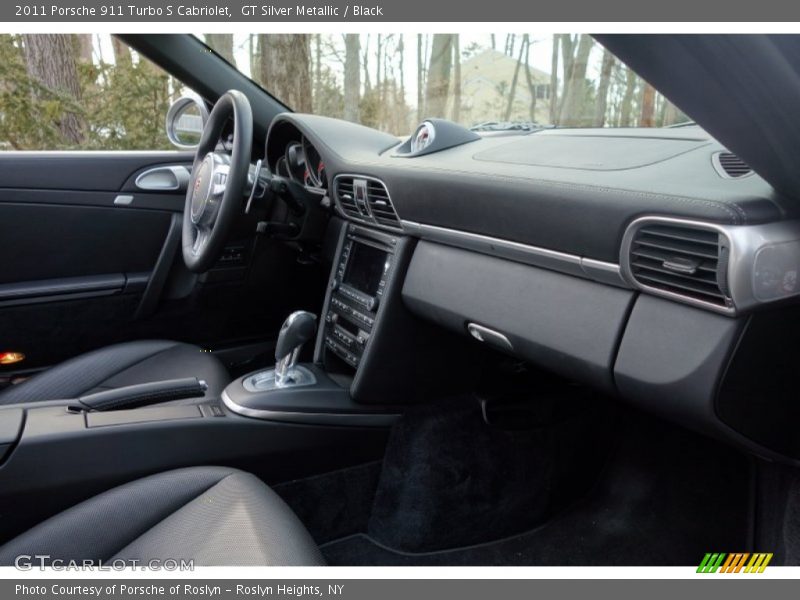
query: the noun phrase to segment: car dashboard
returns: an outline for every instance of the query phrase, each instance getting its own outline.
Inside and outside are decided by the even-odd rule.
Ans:
[[[643,130],[553,129],[525,135],[483,137],[429,120],[407,142],[360,125],[312,115],[282,114],[270,125],[265,160],[271,172],[292,179],[326,198],[344,222],[324,307],[325,323],[315,358],[325,363],[332,355],[357,383],[371,377],[365,366],[399,351],[376,333],[392,306],[381,298],[387,288],[395,287],[403,308],[422,321],[590,385],[656,413],[769,458],[794,461],[800,459],[800,446],[790,424],[800,415],[791,397],[793,316],[797,310],[800,227],[793,206],[733,154],[696,126]],[[770,373],[770,384],[759,383],[759,373]],[[358,258],[369,272],[351,269]]]

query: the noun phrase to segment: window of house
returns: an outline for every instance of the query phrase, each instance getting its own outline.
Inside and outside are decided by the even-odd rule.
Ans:
[[[535,90],[536,98],[542,100],[546,100],[550,99],[550,84],[537,84]]]

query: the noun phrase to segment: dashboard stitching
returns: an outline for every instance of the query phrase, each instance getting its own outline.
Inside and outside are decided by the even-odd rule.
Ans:
[[[587,191],[596,191],[619,195],[625,195],[644,199],[669,200],[691,204],[702,205],[723,211],[737,223],[740,219],[743,224],[748,222],[747,216],[743,208],[736,203],[728,204],[711,200],[672,195],[613,188],[602,186],[593,186],[539,179],[480,173],[481,179],[490,179],[500,181],[528,182],[545,185],[555,188],[563,188]],[[458,175],[473,176],[474,172],[426,168],[428,172],[435,171],[442,173],[450,173]],[[412,171],[412,169],[394,166],[404,171]],[[372,164],[377,167],[386,167],[386,165]]]

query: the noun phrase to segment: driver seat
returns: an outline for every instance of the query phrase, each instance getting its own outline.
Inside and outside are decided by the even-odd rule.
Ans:
[[[196,377],[207,382],[206,398],[218,397],[231,379],[224,365],[212,354],[196,346],[179,342],[160,340],[141,340],[113,345],[80,355],[48,369],[21,383],[0,390],[0,406],[75,398],[89,394],[132,385],[186,377]],[[180,401],[185,403],[198,402],[197,398]]]

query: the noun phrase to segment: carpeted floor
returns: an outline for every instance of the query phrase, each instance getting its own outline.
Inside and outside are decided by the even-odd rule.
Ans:
[[[686,431],[640,415],[626,418],[619,434],[619,445],[593,490],[582,499],[526,532],[455,549],[412,553],[390,548],[364,533],[358,533],[324,544],[322,550],[329,563],[336,565],[697,565],[705,552],[748,548],[749,525],[749,463],[742,455],[731,449]],[[464,519],[460,527],[470,528],[470,520]]]
[[[381,461],[376,461],[311,477],[283,483],[273,487],[274,491],[288,503],[308,529],[315,541],[320,544],[366,530],[381,469]]]

